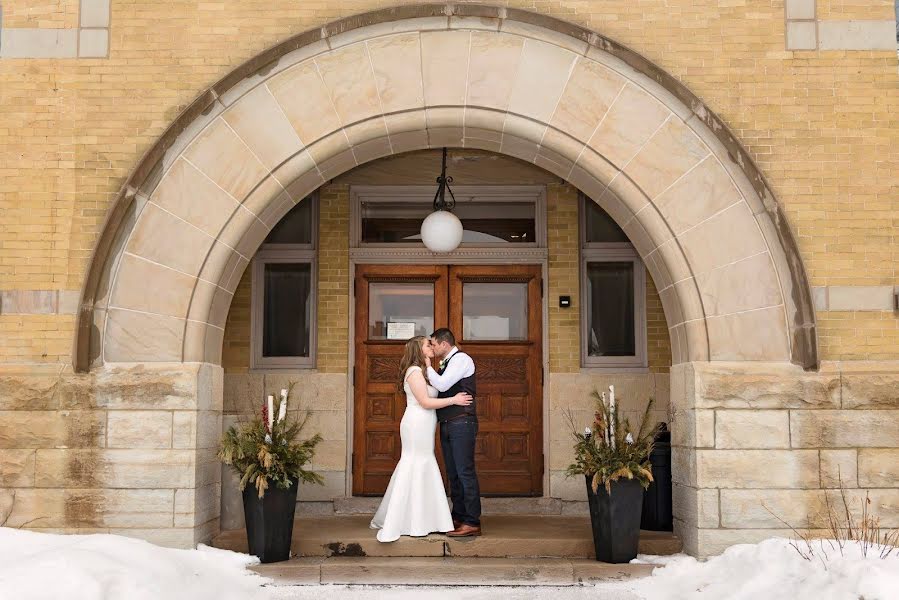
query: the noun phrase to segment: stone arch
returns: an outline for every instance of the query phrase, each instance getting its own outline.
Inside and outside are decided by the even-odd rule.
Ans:
[[[386,9],[353,17],[297,36],[247,62],[198,97],[144,157],[124,185],[109,214],[89,268],[78,318],[74,365],[79,372],[101,363],[164,362],[219,362],[224,325],[233,292],[247,263],[271,227],[297,202],[326,181],[358,165],[391,154],[443,146],[485,149],[528,160],[571,182],[600,204],[627,232],[646,263],[660,292],[671,335],[674,362],[732,360],[793,362],[810,369],[818,366],[812,298],[798,250],[782,212],[759,170],[722,122],[680,83],[641,56],[611,40],[571,24],[524,11],[468,4],[445,4]]]

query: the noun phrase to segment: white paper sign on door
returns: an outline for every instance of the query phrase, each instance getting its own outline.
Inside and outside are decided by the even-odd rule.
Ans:
[[[407,340],[415,336],[415,322],[389,322],[387,325],[387,339],[392,340]]]

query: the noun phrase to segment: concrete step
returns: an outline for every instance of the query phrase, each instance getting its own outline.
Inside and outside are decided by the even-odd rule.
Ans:
[[[261,575],[272,579],[272,585],[283,586],[330,584],[359,585],[499,586],[571,586],[631,579],[650,575],[654,567],[646,564],[628,564],[616,565],[581,559],[530,559],[431,557],[336,557],[322,558],[299,558],[277,563],[250,567]]]
[[[503,514],[526,515],[589,515],[589,510],[586,502],[574,502],[564,501],[554,498],[525,498],[521,497],[499,498],[485,497],[481,499],[482,514],[486,516]],[[349,497],[345,498],[335,498],[333,502],[333,511],[335,515],[374,514],[381,501],[381,497]]]
[[[475,557],[508,558],[595,558],[589,517],[557,516],[497,515],[482,519],[483,536],[468,538],[449,538],[439,533],[419,538],[403,537],[393,543],[379,543],[373,530],[369,528],[370,515],[343,516],[310,518],[302,517],[296,519],[292,541],[292,551],[299,557]],[[641,531],[639,552],[645,554],[674,554],[681,550],[681,541],[670,532]],[[221,534],[212,541],[214,546],[241,552],[248,552],[245,530],[233,530]]]

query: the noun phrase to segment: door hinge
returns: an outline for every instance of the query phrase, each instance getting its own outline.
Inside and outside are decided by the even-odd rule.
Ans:
[[[545,368],[543,367],[541,367],[541,386],[544,386],[545,382]]]
[[[357,385],[356,380],[356,367],[355,364],[352,368],[352,385],[355,386]]]
[[[543,278],[540,278],[539,282],[540,288],[540,295],[542,299],[544,296],[544,282]]]

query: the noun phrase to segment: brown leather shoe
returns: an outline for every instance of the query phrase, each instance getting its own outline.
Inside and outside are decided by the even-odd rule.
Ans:
[[[481,528],[463,523],[454,530],[447,533],[447,537],[466,537],[481,536]]]
[[[454,519],[452,520],[454,528],[454,529],[458,529],[462,524],[462,522],[458,520]]]

